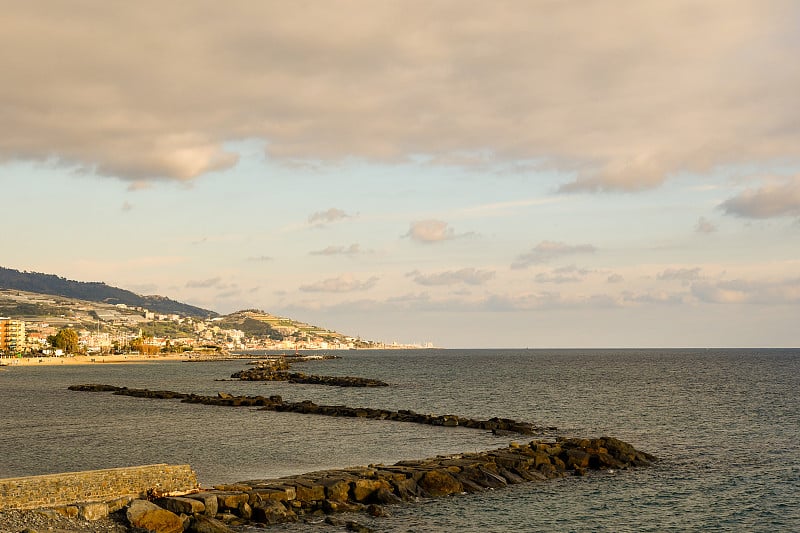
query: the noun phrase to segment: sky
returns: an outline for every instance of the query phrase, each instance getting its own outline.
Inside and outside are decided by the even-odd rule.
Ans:
[[[252,307],[372,340],[450,347],[800,347],[800,2],[771,0],[641,1],[447,1],[13,2],[0,0],[0,222],[4,226],[0,266],[106,283],[144,294],[158,294],[223,313]]]

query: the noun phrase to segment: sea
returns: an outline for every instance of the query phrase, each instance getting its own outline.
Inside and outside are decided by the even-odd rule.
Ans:
[[[204,394],[280,395],[287,401],[311,400],[315,403],[395,409],[478,418],[507,417],[548,427],[538,438],[615,436],[661,459],[652,467],[517,485],[482,493],[428,500],[390,507],[388,517],[353,517],[378,532],[536,532],[800,531],[800,349],[518,350],[388,350],[336,352],[342,358],[296,363],[293,369],[311,374],[360,376],[387,381],[390,387],[350,388],[270,382],[219,381],[246,367],[249,361],[179,362],[0,368],[0,478],[156,463],[191,464],[203,485],[269,478],[320,470],[486,450],[532,439],[524,436],[497,436],[477,429],[436,427],[398,422],[283,413],[70,391],[70,384],[96,383]],[[269,531],[336,531],[322,522],[277,526]]]

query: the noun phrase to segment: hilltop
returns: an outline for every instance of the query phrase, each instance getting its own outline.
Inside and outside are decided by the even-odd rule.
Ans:
[[[103,282],[82,282],[68,279],[50,274],[22,271],[0,267],[0,289],[10,289],[75,299],[112,305],[123,304],[130,307],[138,307],[145,308],[158,313],[175,314],[199,318],[217,317],[219,313],[182,303],[159,295],[143,296],[127,290],[107,285]]]
[[[91,342],[110,344],[142,335],[161,339],[163,343],[179,341],[189,345],[208,343],[229,348],[332,349],[380,347],[381,343],[366,341],[285,317],[276,316],[259,309],[248,309],[221,316],[216,312],[189,305],[161,296],[144,296],[100,282],[80,282],[49,274],[26,272],[0,267],[0,315],[26,321],[30,332],[54,333],[58,328],[69,327],[93,332]]]

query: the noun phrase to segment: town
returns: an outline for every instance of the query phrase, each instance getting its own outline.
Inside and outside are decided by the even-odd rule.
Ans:
[[[0,316],[0,355],[7,357],[63,356],[72,354],[97,355],[129,353],[149,354],[170,353],[226,353],[245,350],[307,350],[396,349],[421,348],[427,346],[372,341],[342,334],[254,309],[240,311],[228,315],[203,317],[157,313],[142,307],[129,306],[125,304],[106,304],[19,291],[2,290],[0,295],[4,304],[1,308],[5,316]]]

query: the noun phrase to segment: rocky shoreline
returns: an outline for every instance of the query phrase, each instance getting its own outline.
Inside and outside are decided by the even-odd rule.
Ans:
[[[309,375],[298,372],[289,372],[291,365],[285,357],[279,357],[256,362],[255,367],[237,372],[230,376],[234,379],[244,381],[282,381],[300,384],[312,384],[345,387],[379,387],[388,386],[389,384],[380,380],[349,376],[325,376]]]
[[[286,402],[279,395],[266,396],[236,396],[222,392],[214,396],[168,391],[153,391],[146,389],[134,389],[102,384],[69,385],[69,390],[87,392],[112,392],[117,395],[156,399],[178,399],[183,402],[210,405],[238,407],[258,407],[262,410],[340,417],[352,417],[414,423],[448,427],[464,427],[492,431],[498,434],[513,434],[533,435],[558,430],[554,427],[539,427],[527,422],[495,417],[487,420],[479,420],[453,415],[439,415],[418,413],[408,410],[395,411],[383,409],[351,407],[340,405],[320,405],[308,400],[297,402]]]
[[[0,527],[4,531],[33,531],[36,525],[31,525],[24,519],[38,519],[39,527],[47,527],[49,531],[78,531],[89,532],[152,531],[158,533],[231,533],[247,526],[263,527],[283,523],[325,519],[327,523],[353,531],[370,531],[349,513],[365,513],[376,517],[388,514],[387,506],[500,488],[513,484],[541,481],[575,475],[582,476],[594,471],[613,471],[650,465],[658,459],[615,438],[603,437],[595,439],[561,438],[555,441],[534,440],[524,445],[513,443],[508,447],[482,452],[451,455],[412,461],[402,461],[389,466],[379,465],[322,471],[274,479],[245,481],[178,496],[161,496],[153,492],[147,500],[130,498],[123,508],[112,515],[95,516],[97,523],[77,520],[80,506],[68,506],[44,512],[36,511],[22,513],[14,511],[0,513]],[[12,529],[21,525],[29,529]],[[49,523],[42,516],[52,519]]]
[[[378,380],[366,378],[349,376],[327,376],[309,375],[298,372],[289,372],[285,370],[275,370],[266,366],[259,366],[253,368],[240,371],[231,375],[231,378],[243,381],[285,381],[290,383],[305,384],[312,384],[345,387],[379,387],[388,386],[388,383]]]

